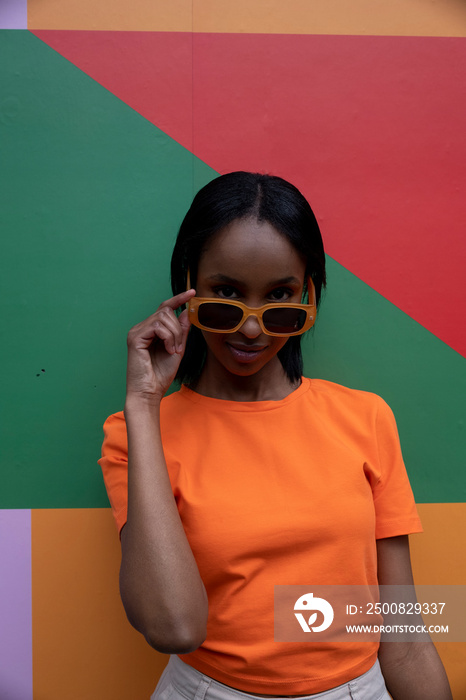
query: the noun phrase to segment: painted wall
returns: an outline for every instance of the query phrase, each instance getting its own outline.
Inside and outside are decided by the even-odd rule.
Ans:
[[[294,181],[310,199],[324,234],[329,260],[329,283],[314,334],[304,342],[307,373],[382,394],[397,416],[405,459],[426,533],[411,538],[416,583],[466,584],[464,556],[466,509],[464,462],[465,329],[464,244],[466,145],[466,7],[456,0],[394,0],[377,3],[361,0],[280,1],[139,0],[131,10],[123,0],[4,0],[0,5],[0,202],[3,401],[0,512],[0,697],[5,700],[95,700],[149,696],[165,663],[126,622],[118,594],[119,546],[98,467],[103,419],[124,404],[125,332],[169,295],[168,262],[176,230],[195,190],[217,174],[238,168],[274,172]],[[438,644],[457,700],[466,698],[465,645]]]

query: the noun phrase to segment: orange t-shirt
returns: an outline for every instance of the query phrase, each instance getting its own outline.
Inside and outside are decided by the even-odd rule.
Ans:
[[[236,402],[204,397],[184,387],[162,400],[161,415],[162,437],[169,475],[180,516],[207,592],[209,611],[206,641],[195,651],[182,657],[183,661],[220,682],[249,693],[286,694],[313,694],[335,687],[367,671],[375,661],[379,644],[350,642],[339,644],[274,642],[274,585],[377,584],[376,539],[422,531],[401,453],[395,421],[389,406],[378,396],[321,380],[304,378],[299,388],[280,401]],[[117,526],[120,530],[126,521],[127,493],[127,438],[123,412],[108,417],[100,462]]]

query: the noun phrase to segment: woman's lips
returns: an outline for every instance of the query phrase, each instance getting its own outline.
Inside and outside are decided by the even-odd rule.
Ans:
[[[240,362],[244,363],[251,362],[255,361],[266,348],[266,346],[254,346],[234,345],[226,343],[235,359]]]

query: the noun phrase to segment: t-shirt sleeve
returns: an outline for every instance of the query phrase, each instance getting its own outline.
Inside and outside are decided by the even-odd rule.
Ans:
[[[126,426],[123,411],[110,416],[104,423],[104,438],[101,456],[98,462],[101,467],[106,488],[116,525],[119,533],[125,524],[127,519],[128,483],[128,454]]]
[[[394,416],[390,408],[383,400],[379,399],[377,408],[376,427],[378,463],[378,478],[373,487],[373,496],[376,515],[376,539],[414,533],[424,531],[416,507],[414,497],[402,455],[398,432]]]

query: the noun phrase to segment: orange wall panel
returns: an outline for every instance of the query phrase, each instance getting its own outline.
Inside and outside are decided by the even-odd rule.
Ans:
[[[192,31],[192,0],[139,0],[130,6],[125,0],[101,0],[97,3],[92,0],[36,0],[28,0],[28,29],[83,29],[116,31],[120,30],[131,31],[137,30],[148,31],[181,31],[188,32]]]
[[[33,638],[33,677],[34,697],[38,700],[54,700],[62,697],[68,700],[87,700],[149,698],[167,661],[167,657],[152,650],[141,635],[132,628],[127,620],[119,597],[118,580],[120,549],[110,509],[51,509],[32,511],[32,616]]]
[[[236,0],[192,0],[140,0],[131,6],[124,0],[101,0],[97,3],[92,0],[28,0],[28,28],[33,29],[67,29],[167,31],[310,34],[394,35],[403,36],[466,36],[466,5],[459,0],[444,0],[438,3],[427,0],[385,0],[375,3],[371,0],[315,0],[290,0],[286,3],[281,0]]]
[[[464,549],[466,538],[466,503],[439,504],[418,504],[418,509],[424,528],[424,533],[410,536],[410,545],[415,583],[422,585],[466,585],[466,560],[464,556]],[[445,667],[451,686],[454,700],[463,700],[466,696],[466,643],[438,642],[436,647]]]

